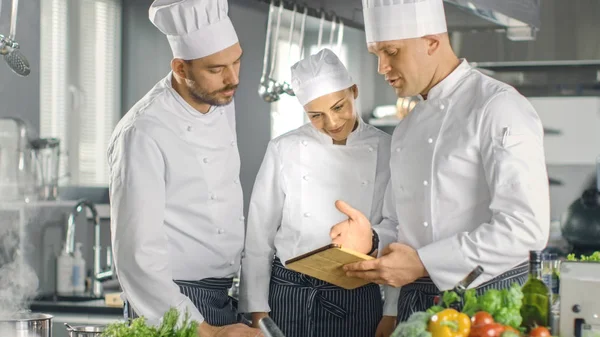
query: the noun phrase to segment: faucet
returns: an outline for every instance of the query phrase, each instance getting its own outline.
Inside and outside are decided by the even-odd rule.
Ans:
[[[110,249],[108,255],[108,270],[101,270],[100,260],[101,258],[100,233],[100,223],[98,213],[93,203],[87,200],[79,200],[71,212],[68,219],[65,247],[66,254],[73,254],[75,250],[75,219],[86,207],[91,211],[93,220],[94,230],[94,252],[93,271],[91,287],[91,291],[94,296],[99,297],[103,296],[102,282],[113,277],[114,273],[110,256]]]

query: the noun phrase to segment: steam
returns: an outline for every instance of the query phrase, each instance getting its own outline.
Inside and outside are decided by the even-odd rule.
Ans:
[[[26,239],[19,233],[25,233],[25,229],[19,227],[19,221],[9,216],[3,216],[0,220],[0,319],[10,317],[16,314],[28,311],[29,303],[36,295],[39,281],[35,272],[26,261],[22,249],[21,239],[24,244]]]

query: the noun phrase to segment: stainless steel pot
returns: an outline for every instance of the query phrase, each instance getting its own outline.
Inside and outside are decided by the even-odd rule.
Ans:
[[[100,337],[105,329],[105,326],[72,326],[65,322],[65,326],[68,332],[68,337]]]
[[[6,318],[0,317],[0,336],[21,337],[52,337],[52,320],[53,316],[47,314],[35,313],[21,313]]]

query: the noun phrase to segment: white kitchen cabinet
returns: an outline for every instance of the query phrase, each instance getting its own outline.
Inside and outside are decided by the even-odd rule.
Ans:
[[[600,153],[600,97],[530,97],[529,100],[533,105],[539,115],[545,129],[550,130],[558,130],[560,134],[547,133],[544,139],[545,152],[547,165],[594,165],[597,157]]]

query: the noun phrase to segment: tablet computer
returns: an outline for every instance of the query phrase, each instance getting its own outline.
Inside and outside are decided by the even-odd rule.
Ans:
[[[345,289],[354,289],[370,283],[371,282],[358,278],[352,277],[348,277],[342,268],[346,264],[374,259],[373,257],[348,249],[344,248],[340,245],[332,243],[323,247],[319,248],[286,261],[286,267],[290,269],[313,277],[326,282],[336,285]]]

